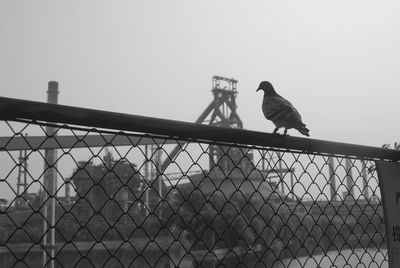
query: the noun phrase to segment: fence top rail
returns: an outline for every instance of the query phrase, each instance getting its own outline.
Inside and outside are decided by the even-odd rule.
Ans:
[[[178,139],[240,144],[244,145],[270,147],[279,148],[285,150],[294,150],[309,153],[314,153],[332,155],[339,155],[372,159],[400,161],[400,151],[376,147],[351,144],[321,140],[297,137],[275,135],[262,132],[211,126],[173,120],[111,112],[77,107],[16,99],[0,97],[0,120],[29,120],[39,122],[44,122],[73,125],[106,129],[153,134],[166,136]]]

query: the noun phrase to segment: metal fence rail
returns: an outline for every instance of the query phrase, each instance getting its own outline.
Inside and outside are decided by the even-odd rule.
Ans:
[[[394,150],[291,137],[284,137],[246,130],[213,127],[189,123],[19,100],[0,98],[0,233],[0,267],[290,267],[387,267],[386,239],[380,191],[373,160],[400,161],[400,153]]]

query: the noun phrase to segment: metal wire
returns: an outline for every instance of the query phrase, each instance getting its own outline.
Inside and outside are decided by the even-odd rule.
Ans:
[[[25,119],[0,121],[4,143],[0,144],[0,251],[0,267],[251,267],[352,267],[387,267],[386,239],[380,191],[371,158],[320,152],[307,153],[289,148],[274,148],[251,144],[247,145],[221,141],[182,139],[175,137],[62,124],[49,124]],[[28,179],[21,192],[17,190],[18,178],[23,173]],[[30,136],[46,137],[39,143],[30,141]],[[63,136],[70,136],[69,147],[64,146]],[[15,144],[22,141],[23,146],[17,151]],[[94,134],[100,142],[91,144]],[[179,152],[172,158],[171,153],[176,147]],[[26,157],[20,157],[20,150],[26,150]],[[55,158],[49,162],[49,156],[52,152]],[[50,180],[55,188],[49,189]],[[45,127],[53,127],[50,133]],[[54,149],[49,148],[50,140]],[[51,201],[55,201],[53,211]]]

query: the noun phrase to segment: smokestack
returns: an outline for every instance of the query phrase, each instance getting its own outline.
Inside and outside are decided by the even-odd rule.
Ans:
[[[47,250],[43,251],[42,259],[43,267],[47,266],[46,263],[50,262],[50,268],[54,268],[55,250],[54,251],[55,241],[55,226],[57,179],[57,149],[45,149],[45,164],[44,181],[43,185],[45,189],[43,191],[43,214],[46,219],[43,223],[43,245],[49,245],[51,249],[49,255]],[[48,81],[47,103],[58,104],[58,82],[54,81]],[[52,139],[56,132],[56,128],[47,125],[46,130],[46,135],[48,139]]]
[[[44,186],[46,187],[47,191],[50,195],[54,195],[56,191],[57,187],[57,173],[56,169],[57,151],[56,149],[45,149],[45,160],[46,170],[44,178]],[[53,104],[58,104],[58,82],[54,81],[49,81],[48,84],[47,98],[47,102]],[[49,138],[55,135],[56,130],[54,127],[46,126],[46,134],[48,138]]]
[[[48,89],[47,94],[48,100],[47,98],[47,103],[58,104],[58,93],[59,95],[58,86],[58,82],[54,81],[49,81],[48,84]]]

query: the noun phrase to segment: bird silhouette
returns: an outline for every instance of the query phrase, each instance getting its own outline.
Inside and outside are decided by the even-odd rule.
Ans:
[[[277,134],[277,131],[281,128],[285,128],[284,135],[287,135],[287,130],[293,128],[297,130],[302,134],[309,137],[309,130],[303,122],[301,117],[299,113],[291,103],[277,93],[271,83],[267,81],[262,81],[256,91],[260,90],[264,91],[264,95],[262,105],[262,110],[266,118],[274,123],[276,127],[273,132],[273,134]]]

